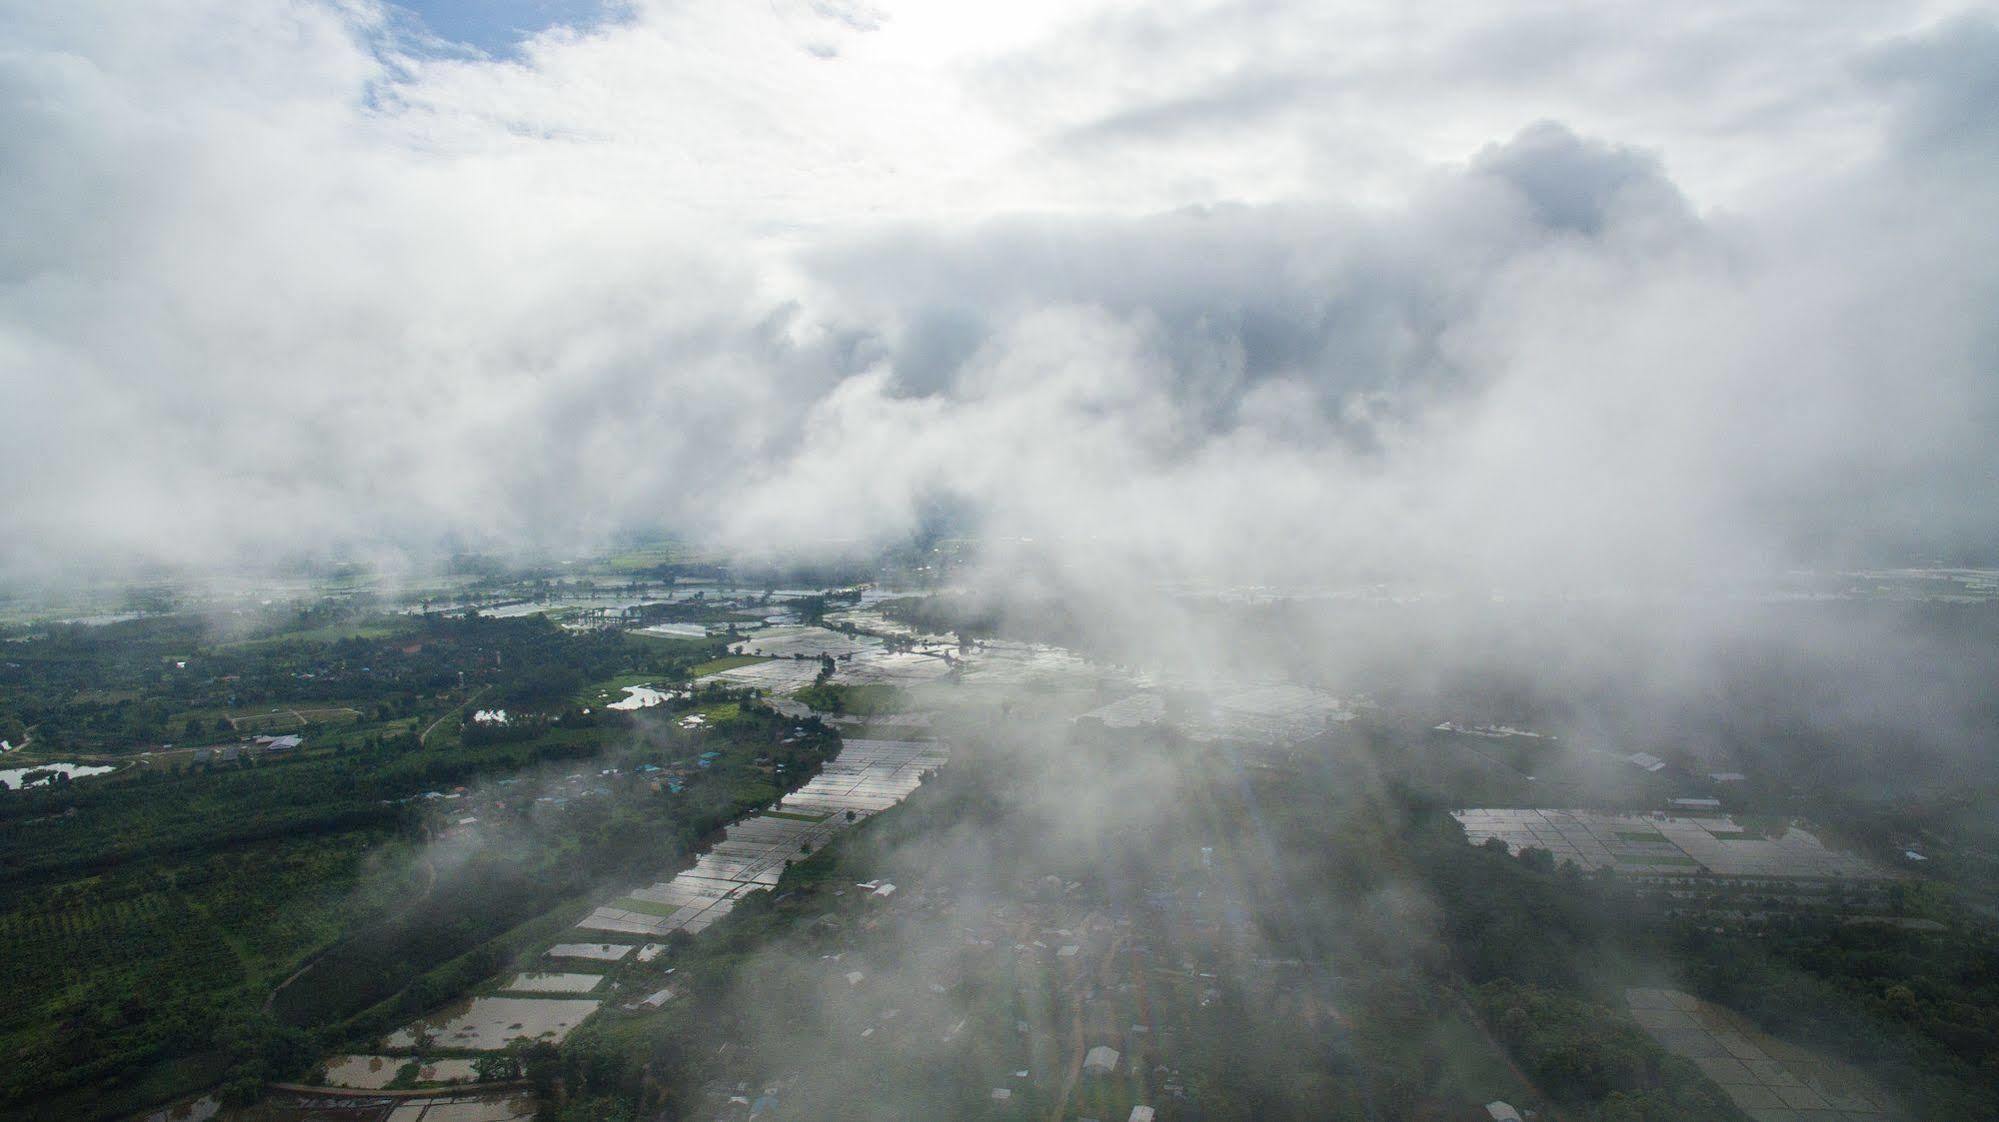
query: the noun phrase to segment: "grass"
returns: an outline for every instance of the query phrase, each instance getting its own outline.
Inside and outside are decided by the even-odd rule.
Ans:
[[[376,640],[392,638],[415,632],[417,626],[416,619],[400,616],[378,616],[360,620],[343,620],[305,629],[278,630],[218,644],[216,650],[245,650],[287,643],[329,643],[349,638]]]
[[[852,715],[863,716],[898,712],[906,707],[906,700],[901,689],[883,683],[843,687],[846,694],[846,712]]]
[[[70,1090],[44,1099],[36,1105],[37,1117],[83,1119],[121,1118],[168,1101],[183,1098],[214,1086],[228,1069],[229,1059],[224,1052],[209,1052],[158,1063],[146,1068],[133,1082],[115,1085],[98,1084]]]
[[[727,701],[708,705],[697,711],[705,718],[707,724],[710,728],[738,719],[743,713],[742,705],[735,701]]]
[[[754,665],[768,660],[761,656],[747,655],[728,655],[709,660],[697,665],[690,670],[691,676],[698,677],[718,673],[745,666]]]
[[[628,640],[644,645],[650,650],[678,658],[689,658],[712,655],[725,641],[717,638],[685,638],[651,634],[635,630],[623,632]]]
[[[361,712],[349,707],[296,709],[295,712],[310,722],[324,722],[337,719],[358,720],[364,716]]]
[[[305,722],[288,708],[259,713],[246,713],[230,716],[226,718],[233,732],[253,732],[268,729],[293,729],[302,728]]]
[[[113,705],[121,703],[138,701],[142,695],[136,690],[127,690],[86,689],[77,692],[71,699],[73,704],[86,704]]]
[[[904,696],[898,688],[883,684],[851,685],[826,684],[806,687],[795,694],[796,699],[822,712],[839,712],[850,716],[865,717],[898,712],[906,706]]]

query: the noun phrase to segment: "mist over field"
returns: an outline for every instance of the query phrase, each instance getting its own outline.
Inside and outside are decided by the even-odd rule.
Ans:
[[[1713,1064],[1667,1063],[1697,998],[1834,1058],[1810,1091],[1896,1119],[1969,1104],[1999,1060],[1990,918],[1999,914],[1999,376],[1999,8],[1984,2],[1332,5],[1276,0],[967,4],[855,0],[162,0],[0,4],[0,637],[0,730],[35,760],[143,761],[78,805],[65,775],[10,804],[0,870],[29,901],[0,934],[52,987],[0,1012],[0,1037],[30,1057],[0,1090],[0,1115],[59,1101],[82,1117],[215,1090],[231,1109],[367,1050],[468,1060],[447,1014],[575,938],[667,956],[605,967],[605,1017],[480,1070],[552,1118],[1024,1116],[1458,1118],[1509,1095],[1551,1119],[1769,1118]],[[207,984],[57,975],[89,907],[114,910],[135,943],[208,923],[245,975]],[[835,766],[848,745],[935,745],[951,759],[857,816],[784,803]],[[677,891],[746,820],[806,838],[695,925]],[[1690,856],[1645,832],[1694,807],[1743,852],[1874,862],[1860,884]],[[234,755],[296,726],[309,751],[253,769]],[[1480,836],[1540,812],[1600,818]],[[146,803],[170,781],[215,800]]]

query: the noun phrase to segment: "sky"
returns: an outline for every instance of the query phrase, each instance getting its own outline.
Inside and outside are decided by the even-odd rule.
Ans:
[[[385,5],[368,0],[0,3],[0,442],[10,451],[0,578],[31,581],[138,562],[207,568],[302,556],[422,557],[465,548],[577,554],[631,532],[666,532],[740,549],[833,550],[901,539],[946,511],[970,533],[1037,544],[1109,583],[1232,579],[1582,585],[1887,561],[1990,562],[1999,543],[1998,320],[1999,10],[1986,4],[1805,2],[1324,4],[1268,0],[990,5],[849,0]]]
[[[591,28],[612,14],[602,0],[415,0],[400,6],[431,36],[462,49],[470,49],[491,57],[512,55],[523,41],[556,26]]]

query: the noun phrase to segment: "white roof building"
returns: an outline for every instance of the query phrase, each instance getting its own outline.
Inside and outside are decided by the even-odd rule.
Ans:
[[[1523,1122],[1522,1117],[1514,1107],[1503,1101],[1495,1101],[1485,1105],[1485,1109],[1493,1122]]]
[[[1115,1069],[1120,1058],[1120,1052],[1106,1045],[1099,1045],[1090,1049],[1086,1056],[1083,1067],[1085,1072],[1092,1074],[1108,1074]]]

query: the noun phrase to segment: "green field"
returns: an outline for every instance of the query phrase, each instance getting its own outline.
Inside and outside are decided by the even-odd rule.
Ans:
[[[828,814],[807,814],[775,810],[764,811],[764,816],[788,820],[804,822],[821,822],[832,816]]]
[[[309,610],[257,642],[212,642],[203,620],[167,617],[52,631],[12,643],[0,676],[0,728],[30,732],[30,759],[146,760],[112,774],[0,797],[0,938],[11,972],[0,1002],[0,1045],[14,1061],[0,1072],[0,1118],[27,1104],[63,1104],[62,1117],[93,1118],[259,1071],[296,1074],[314,1051],[304,1033],[370,1032],[483,982],[515,953],[496,938],[553,909],[577,905],[603,879],[644,876],[696,838],[779,794],[751,763],[774,754],[806,776],[834,739],[789,740],[797,723],[743,707],[720,689],[697,703],[713,724],[694,733],[665,728],[638,742],[624,713],[581,713],[582,690],[679,681],[718,644],[658,645],[615,632],[567,632],[544,619],[398,619],[377,639],[362,618]],[[559,777],[611,747],[645,754],[628,762],[665,764],[709,748],[721,754],[675,795],[637,781],[521,819],[518,843],[480,851],[445,880],[416,856],[469,805],[421,797],[516,775]],[[191,744],[237,744],[253,732],[303,731],[303,749],[194,762]],[[517,720],[499,727],[464,724],[470,707],[506,708]],[[477,812],[496,830],[510,821],[497,798]]]
[[[703,662],[691,668],[689,674],[696,678],[767,661],[764,657],[751,655],[728,655]]]
[[[852,685],[825,684],[809,686],[796,692],[795,697],[816,710],[860,717],[890,714],[903,711],[908,705],[906,692],[896,687],[883,684]]]

